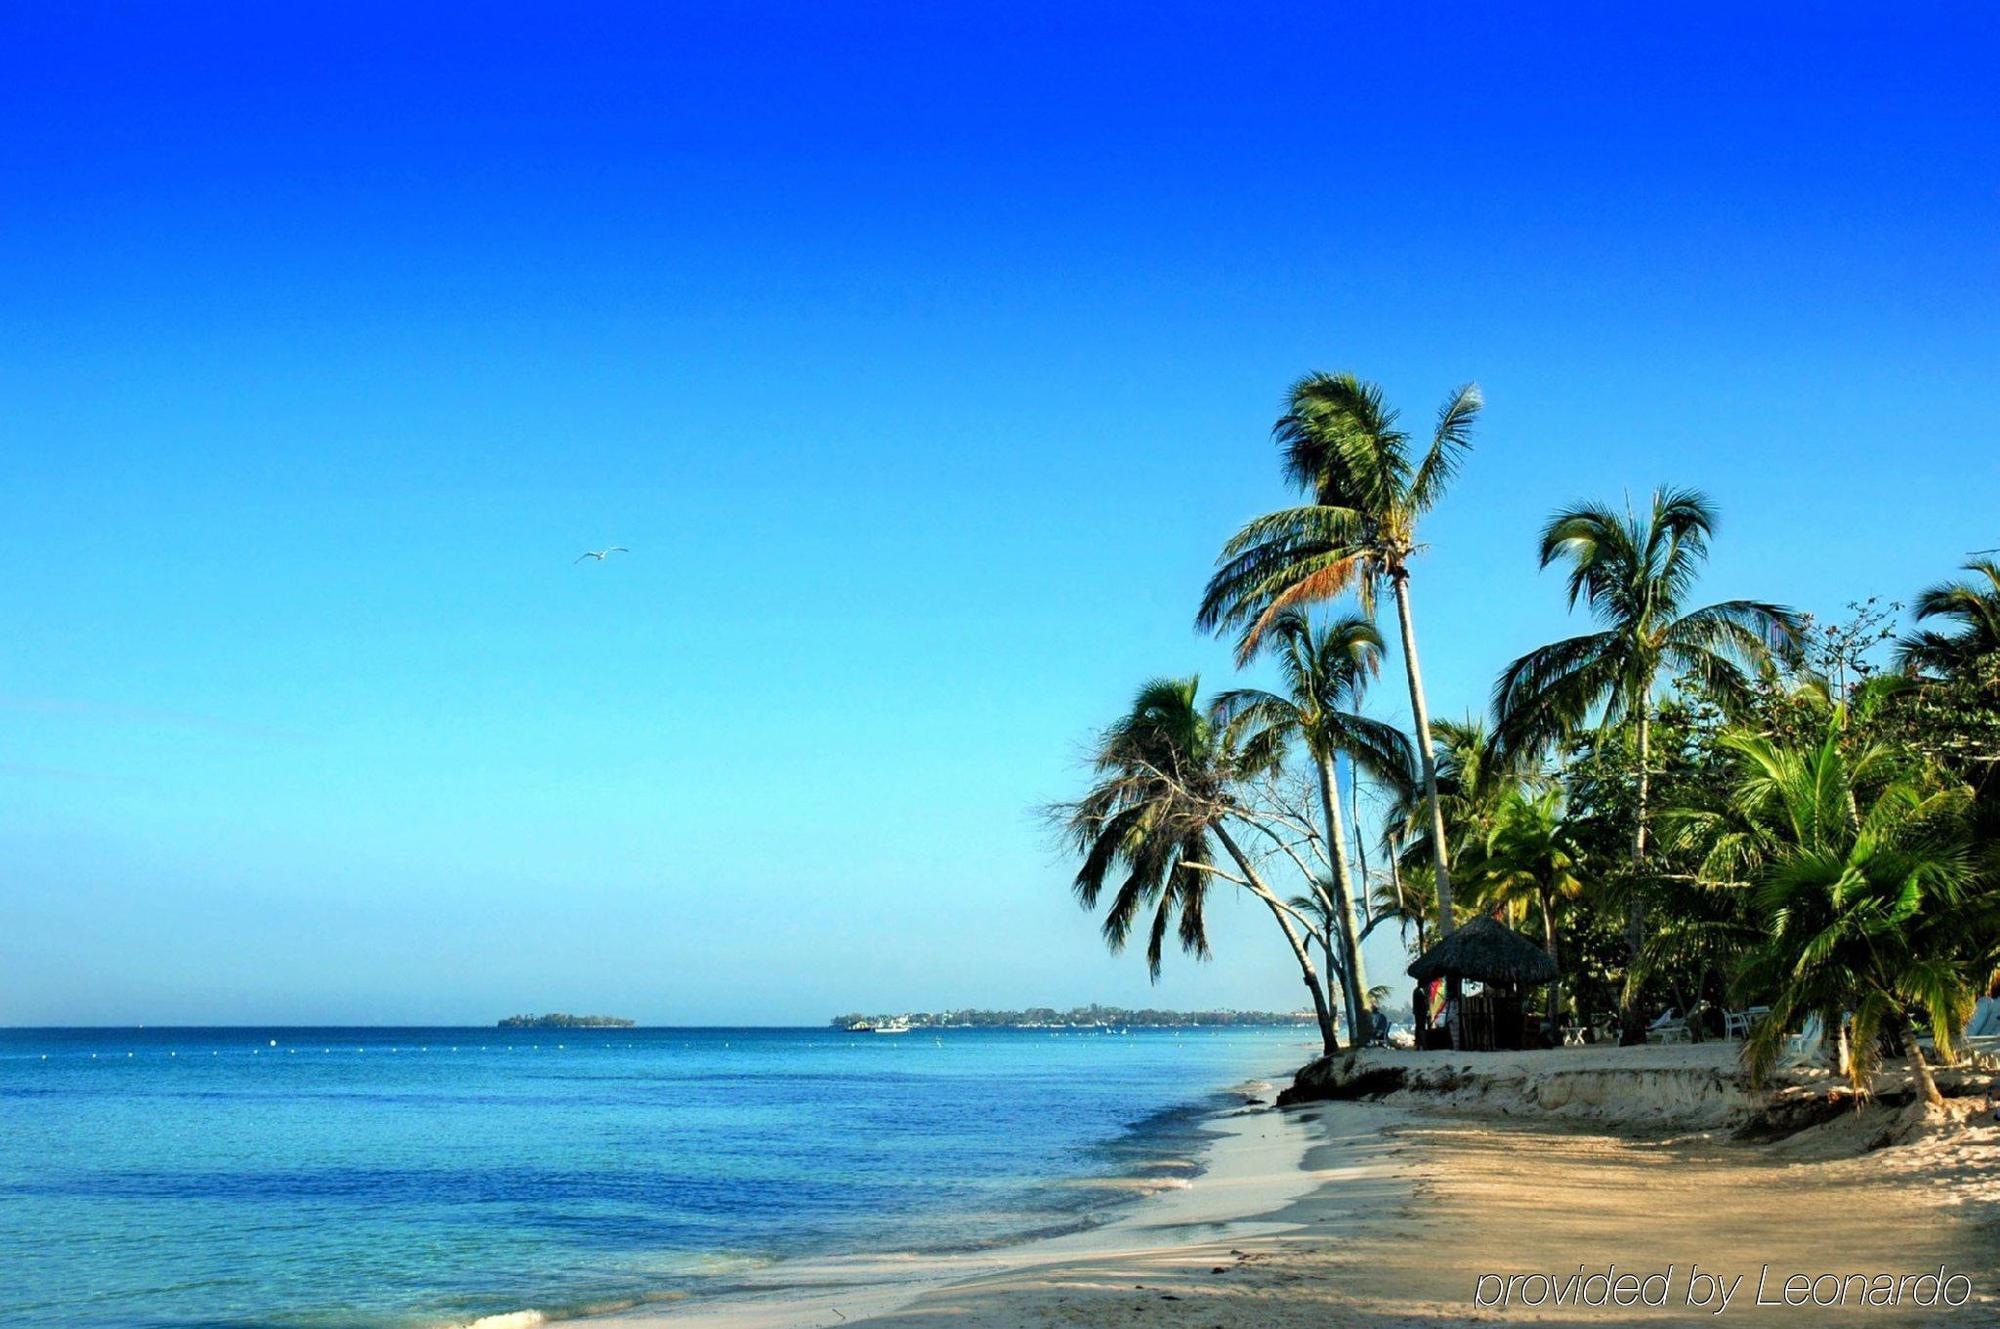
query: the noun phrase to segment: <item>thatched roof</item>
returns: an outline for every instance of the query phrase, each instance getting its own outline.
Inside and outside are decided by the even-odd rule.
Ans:
[[[1422,983],[1453,974],[1480,982],[1532,985],[1551,981],[1557,976],[1557,965],[1547,952],[1523,935],[1485,915],[1465,922],[1409,965],[1408,974]]]

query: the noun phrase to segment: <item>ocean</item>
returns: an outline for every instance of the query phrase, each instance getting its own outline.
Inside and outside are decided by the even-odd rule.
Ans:
[[[917,1031],[894,1036],[802,1029],[501,1030],[488,1028],[0,1030],[0,1252],[12,1325],[98,1329],[434,1329],[531,1309],[559,1318],[649,1301],[728,1294],[734,1279],[781,1261],[862,1250],[976,1249],[1101,1222],[1146,1186],[1185,1178],[1227,1087],[1304,1062],[1311,1029]]]

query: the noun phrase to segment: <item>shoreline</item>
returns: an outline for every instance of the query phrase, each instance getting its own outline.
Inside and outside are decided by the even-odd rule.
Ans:
[[[1048,1179],[1051,1184],[1133,1193],[1108,1219],[1051,1235],[1033,1236],[975,1250],[877,1252],[782,1259],[754,1271],[726,1290],[698,1292],[563,1320],[527,1310],[476,1321],[466,1329],[515,1329],[538,1324],[572,1323],[621,1329],[792,1329],[869,1320],[906,1308],[925,1297],[985,1279],[1149,1249],[1175,1230],[1231,1230],[1246,1238],[1274,1226],[1272,1216],[1309,1194],[1318,1181],[1304,1165],[1308,1153],[1323,1142],[1310,1119],[1268,1106],[1276,1087],[1289,1077],[1284,1074],[1213,1090],[1207,1097],[1234,1095],[1238,1102],[1200,1110],[1193,1176],[1115,1176]]]
[[[1008,1329],[1048,1322],[1120,1329],[1303,1329],[1350,1321],[1388,1329],[1522,1320],[1597,1325],[1713,1324],[1716,1307],[1688,1303],[1708,1286],[1695,1273],[1741,1277],[1727,1313],[1773,1324],[1823,1324],[1830,1307],[1771,1303],[1790,1275],[1891,1275],[1962,1274],[1969,1306],[1899,1304],[1865,1311],[1900,1323],[1973,1324],[2000,1308],[2000,1128],[1985,1115],[1917,1131],[1895,1147],[1880,1148],[1881,1107],[1815,1123],[1772,1142],[1745,1141],[1724,1123],[1743,1102],[1723,1064],[1727,1047],[1650,1056],[1633,1050],[1602,1058],[1559,1053],[1492,1059],[1488,1081],[1460,1076],[1384,1098],[1245,1108],[1217,1115],[1203,1171],[1187,1186],[1151,1194],[1099,1227],[983,1252],[938,1257],[884,1253],[788,1266],[784,1284],[671,1306],[643,1306],[586,1321],[610,1329],[788,1329],[858,1323],[885,1329]],[[1603,1273],[1612,1268],[1654,1278],[1662,1305],[1504,1305],[1479,1301],[1488,1277]],[[1709,1083],[1721,1098],[1689,1097],[1689,1083]]]

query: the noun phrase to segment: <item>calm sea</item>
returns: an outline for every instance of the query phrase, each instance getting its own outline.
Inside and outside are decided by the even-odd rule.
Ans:
[[[770,1030],[228,1029],[0,1031],[0,1269],[6,1270],[7,1324],[93,1329],[283,1326],[322,1329],[425,1329],[533,1307],[560,1316],[652,1298],[724,1292],[742,1270],[789,1257],[866,1249],[982,1246],[1098,1221],[1131,1190],[1091,1180],[1181,1174],[1222,1088],[1305,1060],[1309,1030],[921,1031],[899,1036]]]

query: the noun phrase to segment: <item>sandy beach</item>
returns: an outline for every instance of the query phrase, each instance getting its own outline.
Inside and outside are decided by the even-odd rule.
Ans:
[[[1869,1150],[1897,1109],[1852,1113],[1774,1142],[1746,1143],[1719,1126],[1736,1083],[1731,1046],[1502,1055],[1450,1095],[1399,1093],[1381,1101],[1252,1108],[1221,1118],[1205,1171],[1189,1185],[1150,1196],[1119,1221],[1089,1232],[978,1255],[843,1260],[781,1271],[784,1283],[712,1304],[626,1313],[609,1325],[773,1329],[860,1322],[905,1329],[993,1329],[1029,1325],[1254,1329],[1334,1325],[1405,1326],[1507,1322],[1608,1325],[1707,1324],[1720,1315],[1784,1324],[1823,1324],[1843,1312],[1900,1323],[1993,1324],[2000,1301],[2000,1132],[1989,1111],[1885,1149]],[[1791,1277],[1806,1279],[1803,1305],[1783,1305]],[[1886,1277],[1897,1305],[1864,1304]],[[1523,1115],[1522,1094],[1560,1105]],[[1630,1287],[1633,1303],[1616,1305],[1613,1292]],[[1434,1071],[1450,1054],[1426,1054]]]

